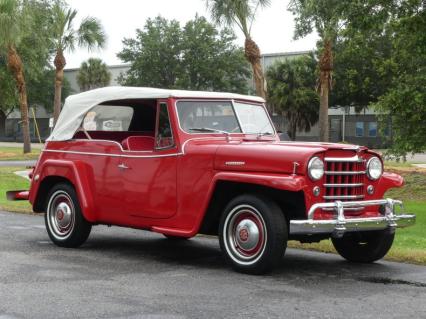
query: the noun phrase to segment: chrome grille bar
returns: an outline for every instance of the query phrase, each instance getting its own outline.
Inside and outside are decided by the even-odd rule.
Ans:
[[[326,157],[324,158],[325,162],[356,162],[360,163],[364,161],[364,160],[356,155],[357,156],[349,157]]]
[[[355,183],[353,184],[349,183],[345,183],[341,184],[333,183],[334,184],[328,183],[330,184],[324,184],[325,187],[357,187],[364,186],[364,183]]]
[[[364,171],[325,171],[325,175],[361,175],[367,173]]]

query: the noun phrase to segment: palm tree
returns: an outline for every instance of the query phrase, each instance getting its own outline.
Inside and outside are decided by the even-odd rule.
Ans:
[[[85,91],[97,88],[104,87],[109,85],[111,80],[111,74],[108,70],[107,65],[103,63],[101,59],[93,58],[89,58],[87,62],[83,62],[80,67],[79,71],[77,75],[77,82],[80,87],[80,91]]]
[[[106,38],[101,25],[97,18],[87,17],[83,19],[77,30],[73,24],[77,11],[67,7],[59,0],[57,0],[52,8],[52,19],[51,23],[52,31],[52,39],[56,52],[54,60],[54,65],[56,70],[55,79],[54,115],[54,120],[55,124],[60,112],[61,102],[61,95],[64,71],[63,71],[66,64],[66,60],[63,53],[67,50],[74,51],[76,47],[86,47],[90,50],[97,48],[103,48],[106,42]]]
[[[213,20],[218,24],[223,24],[229,26],[237,25],[238,27],[243,33],[245,37],[245,57],[251,63],[255,84],[256,94],[261,97],[266,98],[266,92],[265,81],[260,59],[261,57],[260,50],[258,46],[253,40],[251,36],[251,29],[258,7],[267,7],[270,3],[270,0],[259,0],[255,1],[251,0],[205,0],[210,11]]]
[[[274,105],[275,109],[279,109],[288,121],[288,134],[292,140],[296,140],[296,132],[299,130],[309,131],[314,124],[318,121],[318,96],[315,90],[315,84],[316,80],[315,71],[317,63],[313,55],[296,58],[276,63],[269,68],[267,73],[268,81],[268,102]]]
[[[6,55],[7,63],[9,69],[13,75],[15,80],[19,98],[21,117],[23,140],[23,152],[27,153],[31,152],[31,146],[29,126],[28,107],[27,93],[24,72],[24,66],[17,50],[17,48],[24,31],[23,22],[29,17],[24,17],[24,12],[17,0],[0,0],[0,48],[2,53]]]
[[[318,68],[320,73],[318,81],[317,88],[320,98],[319,123],[319,135],[320,141],[327,142],[329,138],[328,111],[329,105],[329,94],[332,88],[333,58],[333,52],[332,48],[337,38],[340,28],[345,24],[341,22],[342,16],[342,11],[347,4],[347,2],[339,0],[291,0],[288,6],[288,10],[292,12],[295,17],[296,26],[295,31],[295,37],[296,39],[306,35],[316,30],[320,38],[317,44],[320,56],[318,63]]]

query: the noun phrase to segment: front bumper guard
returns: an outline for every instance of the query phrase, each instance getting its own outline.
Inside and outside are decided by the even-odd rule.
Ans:
[[[383,199],[379,200],[358,201],[344,202],[338,201],[326,203],[318,203],[313,205],[308,212],[308,219],[304,220],[290,220],[290,234],[293,235],[325,234],[330,233],[334,237],[342,237],[345,232],[349,232],[375,230],[380,230],[389,229],[392,233],[397,227],[400,228],[411,226],[415,224],[416,215],[411,214],[395,214],[395,206],[397,205],[403,208],[402,202],[398,200],[388,199]],[[378,217],[371,217],[363,218],[359,217],[353,218],[346,218],[344,214],[344,208],[359,208],[371,206],[381,206],[385,205],[385,211],[383,215]],[[317,220],[313,218],[316,210],[324,208],[334,208],[336,215],[335,219],[323,220]]]

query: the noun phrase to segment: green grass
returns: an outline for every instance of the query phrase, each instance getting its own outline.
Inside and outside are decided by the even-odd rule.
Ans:
[[[31,206],[28,201],[8,201],[6,198],[6,191],[13,190],[24,190],[29,189],[29,181],[21,177],[14,174],[13,172],[23,170],[23,167],[0,167],[0,209],[9,211],[20,212],[24,212],[28,213],[32,211]]]
[[[397,173],[399,173],[404,177],[405,183],[404,187],[399,188],[395,188],[388,191],[385,195],[387,197],[398,199],[405,201],[426,201],[426,173],[418,172],[405,172],[401,171]]]
[[[384,162],[385,170],[389,168],[412,168],[414,167],[413,164],[417,164],[417,162],[413,162],[405,161],[407,162],[399,161],[401,162],[391,161],[386,161]]]
[[[23,154],[23,152],[22,148],[16,147],[0,147],[0,161],[11,160],[31,160],[38,159],[38,157],[40,153],[40,149],[33,148],[31,153]]]

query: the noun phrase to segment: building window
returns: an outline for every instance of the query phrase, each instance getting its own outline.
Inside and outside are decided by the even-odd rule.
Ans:
[[[390,135],[391,128],[391,124],[392,123],[388,122],[385,127],[384,131],[384,135],[387,137],[391,136]]]
[[[364,122],[356,122],[356,132],[355,136],[358,137],[363,137],[364,135]]]
[[[330,124],[330,131],[337,132],[339,132],[341,127],[340,119],[331,119]]]
[[[377,137],[377,122],[369,122],[368,125],[368,136],[371,137]]]

